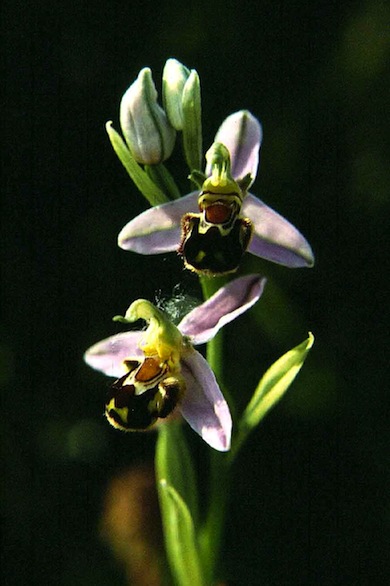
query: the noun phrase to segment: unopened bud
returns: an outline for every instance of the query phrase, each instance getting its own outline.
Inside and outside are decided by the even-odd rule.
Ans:
[[[183,120],[182,97],[185,84],[190,75],[191,71],[177,60],[172,58],[167,60],[163,72],[163,101],[164,107],[170,122],[176,130],[183,130]]]
[[[167,159],[172,153],[174,147],[176,132],[169,122],[165,112],[159,105],[157,101],[157,92],[153,80],[150,68],[145,68],[140,71],[138,77],[125,93],[122,99],[120,107],[120,123],[124,137],[133,157],[138,163],[150,165],[158,164]]]

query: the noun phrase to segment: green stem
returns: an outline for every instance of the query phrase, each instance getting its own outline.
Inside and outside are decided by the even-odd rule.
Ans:
[[[211,450],[210,455],[209,504],[206,519],[201,531],[200,538],[201,555],[203,564],[204,573],[207,578],[207,584],[212,584],[216,582],[226,509],[228,501],[229,491],[228,485],[229,481],[230,461],[229,455]],[[224,373],[223,334],[221,330],[207,345],[207,361],[215,374],[220,385],[223,385]],[[228,281],[228,277],[209,278],[203,276],[200,280],[205,300],[209,298]]]
[[[201,557],[203,565],[203,571],[206,578],[207,585],[216,583],[218,576],[218,569],[224,526],[225,515],[228,502],[230,469],[228,455],[213,451],[211,454],[210,465],[209,494],[209,506],[206,519],[200,534],[200,539]]]

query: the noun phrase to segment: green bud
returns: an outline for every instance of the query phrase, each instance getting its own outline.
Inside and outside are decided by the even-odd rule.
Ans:
[[[173,127],[177,130],[183,130],[183,122],[182,97],[185,84],[190,75],[190,70],[177,60],[172,58],[166,61],[163,72],[163,104],[169,120]]]
[[[165,112],[159,105],[157,101],[157,92],[153,80],[150,68],[145,68],[140,71],[138,77],[125,93],[122,99],[120,107],[120,123],[123,134],[132,156],[138,163],[152,165],[160,163],[168,158],[172,153],[175,142],[176,132],[169,122]]]
[[[183,119],[183,144],[186,161],[189,167],[190,171],[201,169],[202,159],[202,135],[201,112],[201,96],[199,76],[195,70],[191,70],[190,75],[185,84],[183,91],[182,101]]]

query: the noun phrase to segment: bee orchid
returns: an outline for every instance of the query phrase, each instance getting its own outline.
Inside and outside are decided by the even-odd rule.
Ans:
[[[234,280],[220,289],[209,299],[188,313],[176,327],[169,319],[166,314],[146,300],[138,300],[131,304],[124,317],[114,318],[127,324],[143,318],[148,324],[147,329],[120,333],[99,342],[86,351],[84,358],[89,366],[117,379],[111,386],[106,403],[106,417],[114,427],[127,431],[144,430],[178,410],[191,426],[210,446],[220,451],[227,451],[230,447],[232,423],[230,411],[208,362],[192,346],[205,343],[214,337],[221,327],[234,319],[251,307],[260,298],[266,280],[257,275],[248,275]]]
[[[207,155],[206,177],[201,190],[192,192],[179,199],[148,209],[129,222],[119,234],[118,243],[121,248],[144,254],[157,254],[175,251],[182,253],[186,267],[201,274],[210,275],[221,274],[235,271],[245,251],[270,261],[292,268],[314,266],[314,257],[310,245],[300,232],[288,221],[248,191],[256,176],[262,137],[261,127],[257,119],[248,111],[242,110],[231,115],[222,124],[215,137],[215,142]]]

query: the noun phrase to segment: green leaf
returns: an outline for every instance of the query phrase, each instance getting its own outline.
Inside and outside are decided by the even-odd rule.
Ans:
[[[168,197],[162,192],[136,161],[131,154],[124,141],[112,126],[112,122],[110,120],[106,125],[106,129],[115,152],[133,181],[139,190],[149,202],[152,207],[169,201]]]
[[[181,424],[180,422],[172,422],[167,425],[160,425],[156,449],[156,475],[158,480],[165,479],[180,495],[187,504],[194,522],[197,523],[198,517],[197,484],[192,460]]]
[[[238,438],[240,444],[246,436],[264,417],[275,404],[280,400],[295,378],[302,366],[314,342],[314,336],[309,332],[309,338],[285,354],[274,363],[266,372],[260,381],[256,389],[252,398],[244,412],[239,425],[239,433]]]
[[[156,165],[145,165],[145,171],[152,180],[155,185],[159,186],[162,191],[170,196],[170,199],[177,199],[181,197],[181,193],[168,169],[164,165],[163,163],[160,163]]]
[[[194,526],[190,512],[186,504],[178,492],[168,483],[166,479],[160,479],[158,484],[166,547],[168,558],[173,576],[178,586],[200,586],[204,585],[200,564]]]

